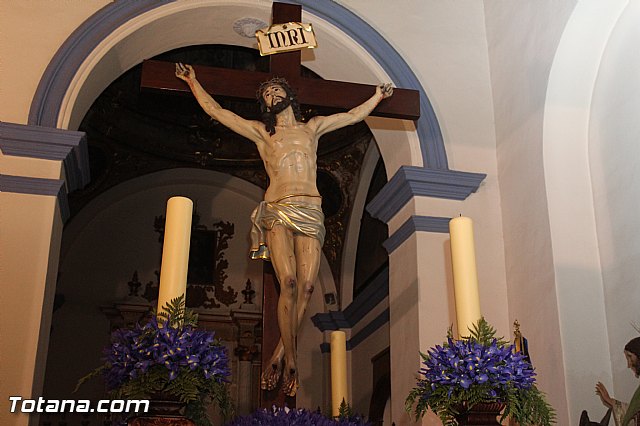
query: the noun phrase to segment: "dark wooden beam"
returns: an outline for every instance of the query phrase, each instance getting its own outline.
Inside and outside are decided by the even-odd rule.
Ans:
[[[301,50],[276,54],[270,56],[270,69],[272,73],[277,76],[287,78],[292,83],[300,77],[301,59]],[[302,7],[298,5],[283,3],[274,3],[272,10],[272,24],[282,24],[290,22],[302,22]]]
[[[344,111],[356,106],[368,99],[375,91],[376,86],[337,81],[301,78],[290,82],[297,92],[300,104],[315,107],[321,107],[337,111]],[[275,74],[269,73],[200,66],[194,66],[198,79],[207,92],[221,96],[243,99],[255,99],[256,90],[262,82],[272,78]],[[148,90],[191,93],[188,86],[175,76],[175,64],[167,62],[147,60],[143,64],[141,88]],[[395,88],[393,96],[382,101],[371,115],[385,117],[413,120],[417,120],[420,116],[420,106],[419,91]]]
[[[261,72],[202,66],[193,66],[198,80],[207,92],[217,95],[242,99],[256,99],[256,91],[261,83],[271,78],[271,74]],[[145,60],[142,66],[141,89],[161,92],[184,93],[192,96],[187,84],[175,76],[175,63],[151,60]]]

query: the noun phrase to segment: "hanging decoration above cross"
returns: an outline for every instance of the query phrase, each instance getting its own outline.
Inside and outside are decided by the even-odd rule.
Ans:
[[[198,79],[206,91],[214,95],[245,99],[255,99],[255,93],[261,83],[275,77],[284,77],[296,91],[300,104],[315,107],[320,107],[336,111],[347,110],[367,100],[375,90],[375,86],[338,81],[305,78],[301,76],[301,51],[297,50],[270,55],[270,73],[201,66],[194,66]],[[141,85],[143,89],[189,93],[190,91],[186,84],[175,76],[175,63],[148,60],[143,63]],[[420,107],[419,92],[415,90],[394,88],[393,96],[382,101],[371,115],[384,117],[413,120],[417,120],[420,115]],[[302,9],[300,5],[274,2],[272,12],[272,24],[280,24],[292,22],[301,22]]]

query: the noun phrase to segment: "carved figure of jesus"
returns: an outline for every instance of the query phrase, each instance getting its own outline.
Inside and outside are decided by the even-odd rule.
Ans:
[[[347,112],[313,117],[307,122],[303,122],[296,96],[285,79],[272,79],[260,85],[257,95],[264,117],[263,122],[245,119],[221,107],[200,85],[191,66],[177,63],[176,76],[186,82],[200,105],[208,115],[232,130],[255,143],[270,181],[263,200],[252,214],[252,258],[271,259],[281,289],[277,309],[278,324],[281,338],[261,376],[261,389],[273,390],[283,375],[282,389],[286,395],[294,396],[299,386],[296,353],[296,336],[317,279],[325,233],[320,194],[316,186],[318,140],[324,134],[361,121],[369,115],[381,100],[392,95],[393,90],[390,84],[378,85],[371,98]]]

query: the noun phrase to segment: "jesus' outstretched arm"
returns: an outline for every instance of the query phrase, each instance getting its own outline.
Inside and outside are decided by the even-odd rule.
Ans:
[[[379,84],[373,96],[361,104],[344,113],[339,113],[328,116],[316,116],[309,121],[309,126],[314,128],[318,137],[324,134],[352,124],[358,123],[368,117],[378,104],[382,100],[393,95],[393,89],[391,84]]]
[[[196,99],[205,112],[210,116],[235,132],[251,140],[256,143],[260,143],[264,141],[266,134],[263,124],[257,121],[247,120],[224,108],[210,96],[197,80],[195,72],[191,65],[187,65],[180,63],[176,63],[176,76],[186,82],[189,86]]]

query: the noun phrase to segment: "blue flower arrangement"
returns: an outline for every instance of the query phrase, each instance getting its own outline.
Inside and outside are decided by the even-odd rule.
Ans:
[[[225,426],[253,426],[257,425],[272,426],[362,426],[371,425],[361,417],[351,413],[345,414],[341,406],[341,415],[335,419],[329,418],[323,415],[318,411],[311,411],[304,409],[292,409],[273,406],[271,410],[265,409],[259,409],[250,415],[239,417],[230,422]]]
[[[206,380],[221,382],[230,374],[227,356],[225,348],[215,341],[214,332],[203,330],[196,330],[190,325],[176,327],[167,324],[170,320],[158,323],[158,317],[154,317],[144,326],[137,325],[134,329],[119,329],[112,332],[112,344],[105,349],[104,358],[107,366],[103,372],[108,390],[116,390],[147,374],[153,369],[158,369],[167,380],[166,384],[173,384],[178,377],[194,373]],[[172,389],[160,388],[154,390],[159,391]]]
[[[108,393],[114,399],[165,399],[179,401],[186,404],[186,415],[200,425],[209,425],[205,405],[209,401],[215,401],[224,417],[231,415],[231,404],[226,385],[230,370],[226,349],[215,337],[214,331],[197,330],[197,314],[185,307],[184,296],[173,300],[165,306],[164,311],[154,316],[144,325],[137,324],[133,329],[118,329],[112,332],[111,343],[104,351],[104,364],[79,381],[78,386],[94,376],[103,375]]]
[[[453,339],[450,329],[446,343],[430,348],[426,355],[421,353],[423,366],[420,370],[421,377],[406,400],[406,408],[409,413],[413,412],[418,419],[430,409],[439,416],[445,425],[458,425],[458,417],[474,405],[488,403],[499,403],[504,405],[501,420],[511,415],[520,426],[533,425],[548,426],[555,422],[555,411],[546,401],[544,395],[535,385],[535,372],[530,362],[502,339],[495,337],[495,331],[482,317],[470,332],[470,337],[457,340]]]

